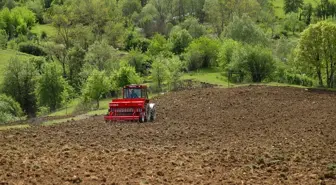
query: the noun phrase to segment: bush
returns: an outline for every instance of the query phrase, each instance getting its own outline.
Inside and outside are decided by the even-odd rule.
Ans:
[[[285,75],[286,81],[287,83],[296,85],[307,86],[311,87],[314,84],[312,79],[307,76],[299,74],[295,74],[287,73]]]
[[[219,50],[220,45],[219,41],[215,40],[205,37],[201,37],[201,38],[194,40],[187,49],[186,52],[185,56],[188,63],[188,69],[191,70],[196,70],[201,68],[205,68],[215,66],[217,66],[217,58]]]
[[[1,94],[0,97],[0,123],[8,122],[11,121],[15,121],[19,119],[19,117],[23,116],[23,112],[18,102],[17,102],[12,98],[3,94]]]
[[[275,68],[275,65],[271,50],[265,48],[260,46],[252,46],[246,45],[248,46],[243,47],[239,50],[236,50],[233,55],[233,62],[229,65],[228,70],[233,71],[240,73],[240,76],[243,77],[246,75],[249,75],[251,81],[254,82],[261,82],[268,77],[270,77]]]
[[[46,52],[39,46],[32,43],[26,42],[22,43],[20,43],[19,46],[19,51],[25,53],[37,56],[46,56]]]

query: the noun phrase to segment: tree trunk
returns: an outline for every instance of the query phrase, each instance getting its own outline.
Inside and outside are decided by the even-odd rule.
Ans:
[[[323,81],[321,71],[319,68],[317,71],[317,73],[319,81],[319,86],[322,87],[323,87]]]

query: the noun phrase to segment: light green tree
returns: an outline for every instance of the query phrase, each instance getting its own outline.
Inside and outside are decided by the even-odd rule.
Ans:
[[[167,67],[167,80],[168,86],[170,90],[176,90],[178,87],[180,80],[181,77],[183,73],[182,74],[182,70],[184,66],[181,60],[176,56],[171,57],[173,58],[168,58],[165,64]]]
[[[163,85],[169,74],[168,73],[167,65],[165,63],[165,58],[162,56],[158,56],[154,61],[152,64],[151,69],[151,77],[153,82],[154,88],[158,91],[162,92],[163,88]]]
[[[261,30],[259,26],[255,24],[253,20],[248,16],[247,15],[243,15],[240,19],[238,16],[234,16],[233,20],[227,27],[224,33],[223,34],[224,37],[233,39],[234,40],[249,44],[259,44],[266,45],[268,44],[268,40],[265,33]]]
[[[334,46],[336,42],[336,24],[331,22],[324,21],[313,25],[310,25],[301,35],[299,43],[297,47],[298,51],[297,60],[308,64],[309,67],[313,68],[318,79],[320,87],[323,86],[323,79],[326,79],[326,83],[328,87],[334,87],[335,85],[336,57],[336,49]],[[322,70],[325,69],[325,71]]]
[[[69,86],[62,76],[62,73],[59,66],[54,62],[45,65],[43,70],[43,74],[38,78],[38,81],[37,86],[35,92],[38,100],[38,104],[41,106],[47,106],[51,112],[55,111],[56,109],[61,107],[62,105],[62,98],[63,98],[62,94]]]
[[[82,88],[82,92],[84,99],[84,101],[88,101],[92,100],[96,101],[97,105],[97,110],[99,107],[99,100],[103,98],[103,95],[109,91],[111,89],[109,85],[110,85],[108,78],[104,71],[93,70],[89,77],[88,78],[86,83],[85,84],[83,90]]]
[[[121,62],[120,67],[116,73],[113,77],[113,81],[114,80],[117,87],[117,88],[122,87],[126,85],[133,84],[138,84],[142,82],[142,81],[141,77],[137,74],[135,68],[131,66],[126,62]]]

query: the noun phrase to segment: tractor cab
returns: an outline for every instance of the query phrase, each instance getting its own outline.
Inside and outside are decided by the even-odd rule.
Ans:
[[[135,99],[139,98],[144,99],[148,99],[147,88],[147,86],[141,85],[128,85],[123,88],[123,99]]]

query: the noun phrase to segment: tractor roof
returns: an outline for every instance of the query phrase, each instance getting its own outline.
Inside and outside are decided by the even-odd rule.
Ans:
[[[126,88],[143,88],[144,89],[148,87],[145,85],[139,85],[133,84],[131,85],[127,85],[123,87]]]

